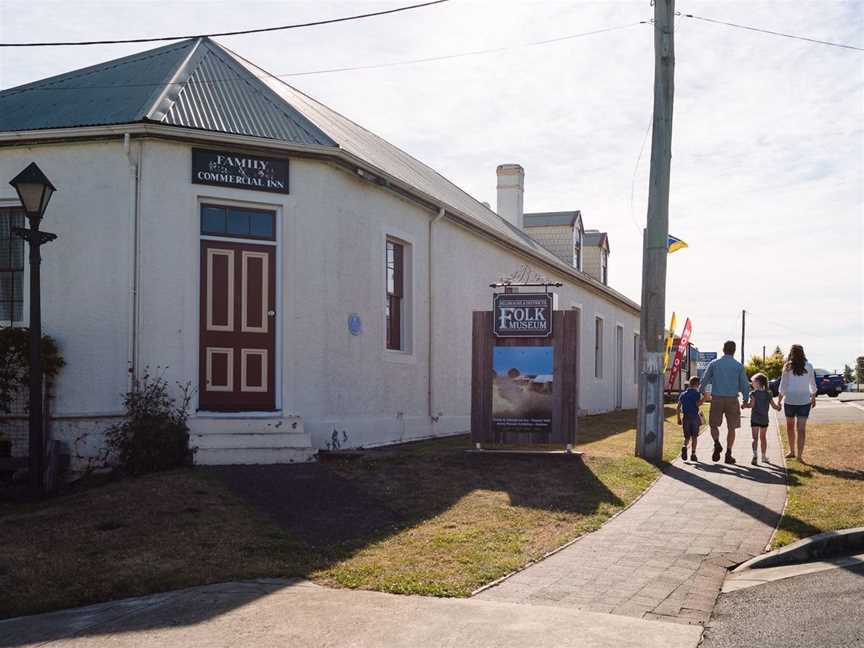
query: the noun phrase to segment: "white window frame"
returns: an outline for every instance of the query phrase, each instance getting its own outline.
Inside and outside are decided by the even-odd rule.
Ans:
[[[376,255],[375,259],[379,269],[381,292],[381,344],[384,359],[389,362],[406,363],[416,363],[414,337],[415,307],[415,286],[414,277],[415,239],[411,236],[394,228],[386,228],[383,232],[381,247],[381,256]],[[386,314],[387,294],[386,253],[388,240],[403,245],[403,296],[401,302],[401,336],[402,349],[387,349],[387,319]]]
[[[605,318],[599,315],[595,315],[594,328],[594,376],[595,380],[600,381],[604,380],[605,373],[604,369],[605,359],[604,347],[605,339]]]

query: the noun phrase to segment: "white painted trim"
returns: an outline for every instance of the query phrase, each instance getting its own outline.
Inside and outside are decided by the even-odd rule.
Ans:
[[[385,226],[382,230],[382,255],[379,259],[379,269],[377,274],[380,278],[379,284],[382,288],[381,299],[381,311],[383,359],[388,362],[405,363],[416,363],[415,353],[416,307],[415,264],[416,238],[400,230]],[[403,350],[388,349],[386,345],[386,311],[387,289],[386,264],[386,246],[388,239],[403,244],[403,270],[402,329],[402,336]]]
[[[241,255],[241,332],[266,334],[269,330],[269,318],[268,314],[269,296],[269,253],[242,250]],[[258,258],[262,260],[261,321],[261,326],[249,326],[247,320],[247,288],[249,283],[247,277],[247,261],[251,258]]]
[[[206,365],[205,369],[206,375],[206,384],[205,389],[209,392],[233,392],[233,348],[213,347],[206,347]],[[228,384],[224,386],[212,386],[212,356],[217,353],[225,354],[228,358],[227,371]]]
[[[206,313],[206,331],[229,332],[234,332],[234,275],[235,251],[231,249],[207,248],[206,268],[207,296],[205,309]],[[226,256],[228,260],[228,277],[227,298],[228,314],[226,325],[213,325],[213,257],[218,255]]]
[[[606,355],[605,351],[606,337],[606,317],[595,313],[593,322],[592,333],[593,337],[592,354],[593,369],[592,374],[595,383],[600,383],[605,381],[606,377],[605,367]],[[601,334],[601,339],[599,345],[597,342],[597,330],[596,321],[598,320],[602,321]],[[600,370],[600,376],[597,375],[597,352],[598,348],[600,352],[600,360],[599,364]]]
[[[266,349],[256,349],[240,348],[241,358],[240,357],[241,381],[240,392],[250,392],[263,393],[268,391],[268,354]],[[262,366],[261,386],[250,386],[247,382],[247,357],[251,355],[257,355],[262,358]]]

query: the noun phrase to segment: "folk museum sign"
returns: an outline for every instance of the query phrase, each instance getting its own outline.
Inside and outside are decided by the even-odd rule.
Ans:
[[[192,183],[289,194],[289,163],[287,159],[275,159],[242,153],[196,149],[192,150]]]
[[[552,335],[553,294],[547,293],[503,293],[493,295],[493,334],[497,337],[548,337]]]

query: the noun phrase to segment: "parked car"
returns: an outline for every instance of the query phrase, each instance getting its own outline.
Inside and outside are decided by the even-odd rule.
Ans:
[[[826,394],[831,397],[836,397],[841,393],[847,389],[842,374],[816,373],[814,378],[817,388],[817,395]],[[769,381],[769,389],[774,397],[779,397],[779,391],[780,377]]]
[[[831,397],[836,397],[845,390],[845,382],[842,374],[828,374],[820,375],[816,374],[815,378],[818,394],[826,394]]]

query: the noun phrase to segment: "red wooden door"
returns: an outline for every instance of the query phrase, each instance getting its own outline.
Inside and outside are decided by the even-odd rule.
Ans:
[[[201,240],[200,344],[199,408],[204,410],[227,411],[275,410],[275,267],[274,248],[270,246],[240,244],[209,240]]]

